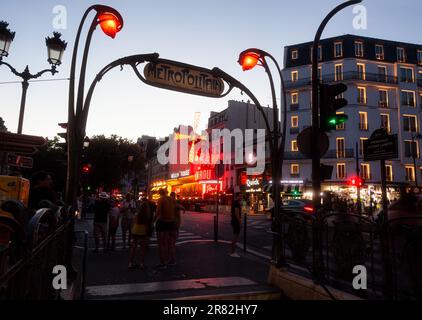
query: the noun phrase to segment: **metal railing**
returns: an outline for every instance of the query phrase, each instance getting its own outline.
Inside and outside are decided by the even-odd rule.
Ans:
[[[310,277],[327,291],[329,287],[358,296],[365,299],[394,299],[399,300],[422,299],[422,250],[422,216],[402,218],[386,221],[380,219],[376,221],[370,217],[347,213],[331,213],[324,215],[321,221],[317,220],[314,215],[306,214],[297,210],[285,210],[281,212],[281,226],[272,232],[277,235],[283,245],[280,251],[273,251],[273,261],[284,261],[290,271],[304,277]],[[367,290],[356,290],[353,285],[356,274],[352,271],[357,267],[365,267],[367,278]]]
[[[398,84],[398,77],[394,76],[380,74],[366,73],[362,73],[355,71],[346,72],[339,74],[335,74],[323,75],[321,82],[324,83],[330,83],[334,82],[354,80],[363,81],[374,82],[388,84]],[[286,88],[293,88],[305,86],[311,86],[311,78],[307,78],[294,81],[286,81]],[[422,85],[422,79],[418,79],[418,85]]]
[[[73,270],[71,266],[73,241],[74,237],[73,232],[73,228],[74,218],[70,217],[68,209],[64,208],[57,209],[41,209],[30,219],[25,232],[21,234],[12,234],[10,245],[0,256],[0,300],[34,300],[61,299],[61,290],[56,290],[53,285],[53,268],[56,266],[65,266],[67,271],[67,278],[71,277],[71,271]]]

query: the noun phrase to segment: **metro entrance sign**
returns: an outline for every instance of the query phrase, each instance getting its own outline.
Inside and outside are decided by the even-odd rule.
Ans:
[[[371,138],[364,142],[364,158],[365,162],[371,161],[384,160],[389,160],[398,158],[398,135],[390,135],[383,129],[377,129],[371,136]]]
[[[210,70],[200,67],[169,60],[157,59],[146,65],[144,70],[145,82],[150,85],[157,87],[175,91],[204,96],[218,98],[222,97],[224,90],[224,83],[222,79],[214,76]]]

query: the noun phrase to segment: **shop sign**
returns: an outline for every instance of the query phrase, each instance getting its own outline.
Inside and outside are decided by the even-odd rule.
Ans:
[[[260,182],[258,178],[254,178],[256,179],[247,179],[246,186],[252,188],[250,187],[255,187],[260,186]]]
[[[214,170],[208,169],[201,169],[203,170],[198,170],[195,174],[195,180],[198,181],[204,181],[213,180],[214,178]]]
[[[188,169],[180,172],[180,177],[186,177],[190,175],[190,170]]]

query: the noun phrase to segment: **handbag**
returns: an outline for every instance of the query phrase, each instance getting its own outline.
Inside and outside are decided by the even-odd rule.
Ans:
[[[147,234],[147,229],[145,224],[136,224],[136,222],[133,226],[131,231],[132,235],[134,235],[143,236]]]

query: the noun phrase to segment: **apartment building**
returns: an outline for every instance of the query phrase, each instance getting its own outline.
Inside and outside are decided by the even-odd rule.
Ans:
[[[369,184],[377,185],[381,182],[379,162],[364,162],[363,144],[377,128],[385,128],[389,133],[399,135],[399,158],[386,162],[387,180],[392,184],[414,184],[416,179],[422,183],[422,160],[420,154],[420,131],[422,111],[422,45],[370,38],[353,35],[346,35],[322,40],[318,49],[319,79],[324,83],[331,84],[342,81],[348,88],[343,97],[348,100],[348,106],[340,110],[349,117],[348,121],[329,134],[330,147],[321,163],[334,166],[332,179],[325,182],[325,186],[346,185],[349,178],[356,175],[356,144],[359,158],[360,175]],[[283,179],[297,178],[306,181],[311,181],[311,160],[304,158],[298,150],[297,139],[298,132],[311,125],[311,71],[313,43],[309,42],[285,47],[285,53],[283,75],[286,82],[286,92],[288,104],[286,155],[283,170]]]

